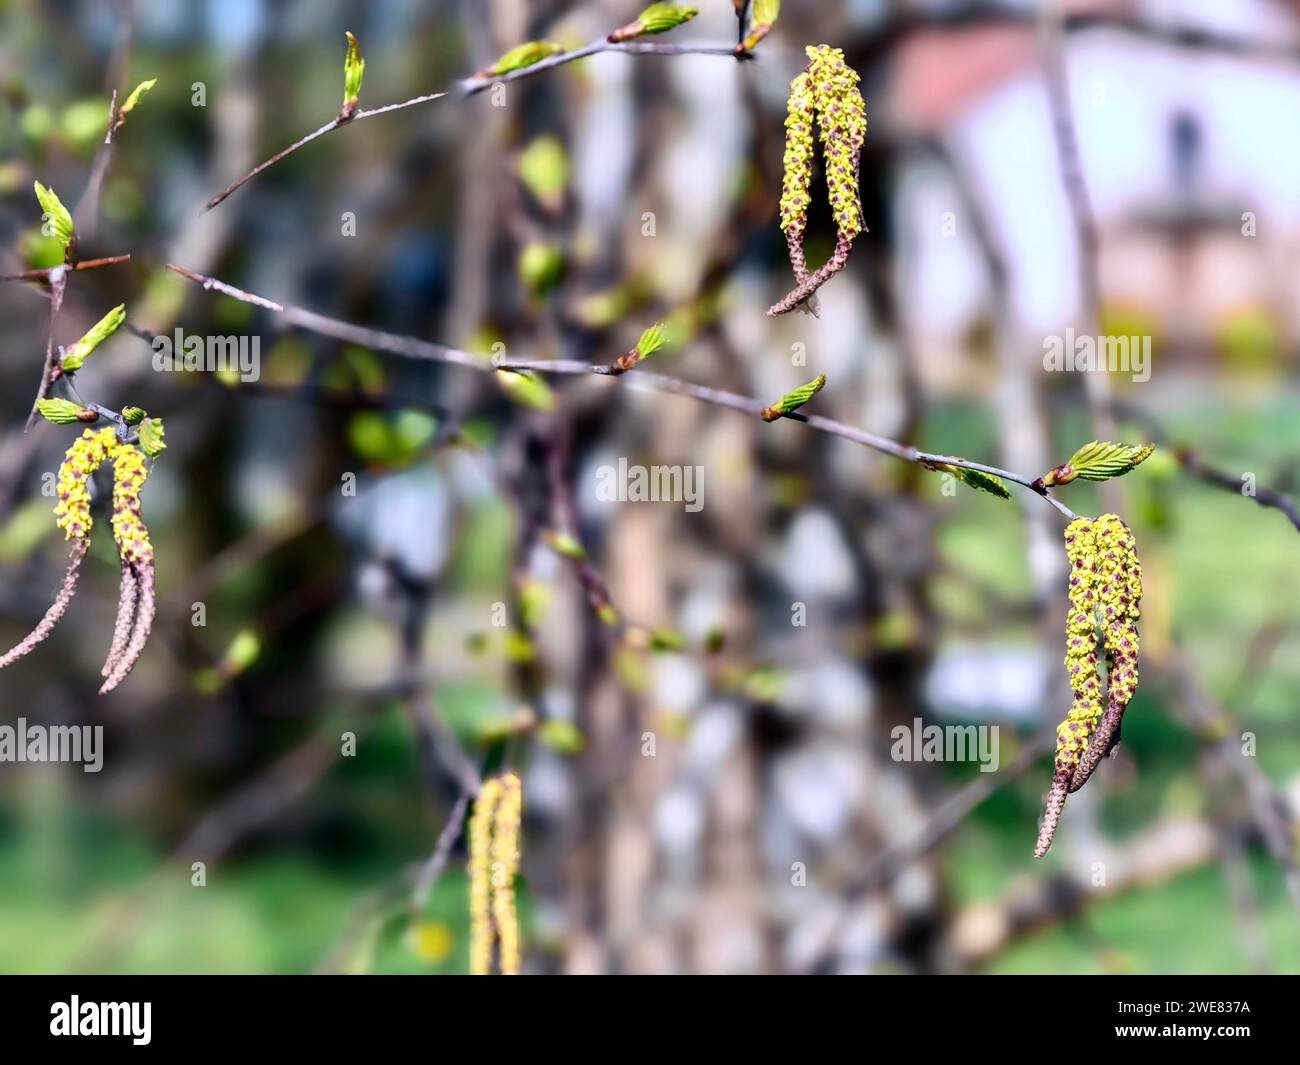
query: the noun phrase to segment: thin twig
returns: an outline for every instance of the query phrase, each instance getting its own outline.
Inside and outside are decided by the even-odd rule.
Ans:
[[[462,97],[472,96],[494,85],[519,80],[600,52],[621,52],[640,55],[723,55],[736,58],[732,46],[678,45],[644,42],[612,43],[602,39],[584,47],[550,57],[532,65],[497,76],[483,78],[471,77],[457,83],[455,91]],[[262,172],[313,141],[345,125],[439,99],[450,94],[444,91],[415,97],[408,100],[369,110],[360,110],[347,118],[339,115],[274,155],[238,179],[206,203],[204,211],[213,209],[241,187]]]
[[[249,181],[265,170],[306,145],[340,127],[368,118],[407,108],[444,97],[447,93],[435,93],[415,97],[401,102],[370,110],[359,110],[349,117],[337,116],[314,131],[306,135],[263,162],[228,186],[225,190],[210,199],[205,205],[204,211],[213,209]]]
[[[209,290],[215,290],[240,301],[281,314],[287,321],[312,332],[405,357],[462,365],[483,372],[498,370],[578,376],[589,375],[615,377],[635,388],[641,387],[684,396],[761,418],[768,404],[748,396],[639,369],[620,375],[608,364],[592,364],[575,360],[494,361],[457,349],[422,340],[375,330],[276,302],[174,264],[166,267]],[[942,464],[974,470],[1011,481],[1039,495],[1071,521],[1078,515],[1027,476],[960,457],[927,452],[820,415],[805,416],[794,412],[783,419],[801,422],[813,430],[842,438],[893,457],[931,469]]]
[[[440,833],[430,858],[422,865],[409,900],[409,909],[413,917],[424,911],[432,890],[449,860],[453,846],[461,833],[473,794],[464,791],[454,804],[444,827]]]
[[[597,54],[607,52],[620,52],[638,55],[709,55],[724,56],[735,59],[749,57],[736,55],[734,46],[714,45],[670,44],[644,41],[610,42],[601,38],[583,47],[549,57],[531,65],[499,75],[479,77],[475,76],[462,80],[458,85],[462,95],[469,96],[479,93],[494,85],[522,79]]]
[[[1281,491],[1267,487],[1255,486],[1253,492],[1247,494],[1242,477],[1207,464],[1194,449],[1175,440],[1171,441],[1161,425],[1151,416],[1128,403],[1116,403],[1113,408],[1119,417],[1137,422],[1150,440],[1172,453],[1185,473],[1207,484],[1252,500],[1260,506],[1278,510],[1300,531],[1300,510],[1294,500]]]
[[[53,267],[33,269],[16,273],[0,275],[0,281],[37,281],[49,283],[52,276],[56,273],[65,274],[69,271],[81,272],[120,264],[131,260],[131,254],[125,254],[89,260],[80,261],[73,265],[61,265]]]
[[[62,268],[54,268],[49,275],[49,282],[51,287],[46,356],[36,398],[30,411],[23,432],[29,431],[34,423],[38,413],[39,403],[46,398],[53,383],[58,356],[54,340],[57,317],[62,305],[66,284],[66,271]]]
[[[1260,506],[1276,509],[1283,513],[1296,529],[1300,532],[1300,513],[1294,500],[1282,493],[1269,488],[1257,486],[1251,494],[1244,493],[1242,478],[1205,464],[1194,451],[1184,448],[1177,448],[1174,453],[1184,471],[1203,482],[1251,499]]]

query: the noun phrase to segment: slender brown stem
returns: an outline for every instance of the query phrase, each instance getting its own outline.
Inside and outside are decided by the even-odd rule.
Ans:
[[[211,198],[205,205],[204,211],[213,209],[241,187],[262,172],[301,148],[342,125],[344,120],[336,116],[327,123],[278,152],[229,185],[225,190]]]
[[[494,85],[526,78],[593,55],[605,52],[620,52],[638,55],[713,55],[748,59],[748,55],[737,57],[734,46],[711,45],[672,44],[640,41],[612,42],[602,38],[583,47],[551,56],[529,66],[498,75],[473,76],[458,83],[462,94],[468,96],[481,92]]]
[[[131,260],[131,254],[125,254],[95,259],[80,261],[73,265],[62,265],[54,267],[33,269],[16,273],[0,275],[0,281],[40,281],[48,283],[56,271],[65,274],[69,271],[81,272],[120,264]]]
[[[532,65],[499,76],[464,79],[455,86],[462,97],[472,96],[496,84],[519,80],[600,52],[621,52],[640,55],[724,55],[735,58],[733,48],[728,46],[679,45],[644,42],[612,43],[602,39],[587,46],[553,56]],[[438,92],[373,109],[356,111],[349,119],[339,115],[274,155],[238,179],[206,203],[204,211],[215,208],[242,186],[267,169],[313,141],[345,125],[446,97],[448,92]]]
[[[24,429],[24,433],[30,430],[37,416],[39,404],[48,394],[53,382],[58,356],[54,341],[56,320],[62,305],[66,284],[66,270],[56,267],[50,274],[49,280],[51,285],[47,348],[42,374],[36,397],[28,416]]]
[[[438,837],[433,851],[429,858],[421,867],[409,899],[408,908],[413,917],[422,913],[427,905],[430,894],[450,858],[451,851],[461,833],[470,803],[476,792],[464,791],[456,801],[445,824]]]
[[[288,322],[312,332],[405,357],[461,365],[483,372],[498,370],[577,376],[592,375],[617,378],[632,387],[680,395],[761,418],[767,404],[756,398],[639,369],[622,374],[609,364],[591,364],[576,360],[492,361],[455,348],[363,327],[292,306],[284,305],[172,263],[167,268],[203,287],[282,315]],[[974,470],[1012,481],[1036,493],[1072,521],[1077,515],[1028,477],[1006,470],[957,457],[930,453],[820,415],[806,416],[795,412],[782,420],[801,422],[812,430],[836,436],[920,466],[950,465]]]
[[[28,654],[46,638],[66,612],[76,590],[80,567],[87,551],[89,539],[82,537],[73,539],[69,564],[59,591],[39,623],[24,639],[0,657],[0,670]]]
[[[435,93],[414,97],[407,100],[377,108],[357,111],[345,119],[341,114],[282,150],[254,168],[207,202],[204,210],[211,210],[249,181],[265,170],[306,145],[342,126],[442,98],[447,93]]]

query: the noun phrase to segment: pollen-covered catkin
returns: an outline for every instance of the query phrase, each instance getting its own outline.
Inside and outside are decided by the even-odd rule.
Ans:
[[[482,783],[469,823],[470,972],[475,975],[486,975],[492,972],[495,947],[501,975],[517,975],[520,970],[520,936],[514,882],[519,869],[522,786],[519,777],[512,772]]]
[[[1073,774],[1069,788],[1071,792],[1079,790],[1118,740],[1123,715],[1136,690],[1139,672],[1138,661],[1139,642],[1137,625],[1142,592],[1141,568],[1131,530],[1116,515],[1103,515],[1094,525],[1096,548],[1097,599],[1107,664],[1107,705],[1097,729]]]
[[[89,479],[116,445],[114,429],[100,430],[86,429],[67,451],[58,473],[56,490],[58,499],[55,507],[56,525],[64,531],[68,540],[88,538],[93,523],[90,512]]]
[[[141,517],[141,490],[148,474],[143,453],[132,445],[120,444],[111,453],[115,475],[113,494],[113,510],[112,525],[121,558],[131,564],[146,564],[153,561],[154,554],[148,531]]]
[[[814,151],[813,125],[815,121],[814,103],[809,84],[809,73],[805,70],[792,79],[788,101],[788,113],[785,121],[786,141],[783,162],[784,171],[782,195],[780,205],[781,228],[784,232],[801,234],[806,224],[807,211],[811,202],[809,192],[811,182]]]
[[[1096,544],[1092,521],[1079,517],[1066,528],[1067,557],[1070,564],[1065,664],[1073,694],[1072,704],[1065,720],[1058,726],[1056,765],[1060,769],[1077,765],[1102,713],[1101,683],[1098,673],[1096,622]]]
[[[1065,661],[1073,694],[1071,707],[1057,731],[1055,771],[1034,856],[1041,857],[1049,848],[1067,796],[1084,785],[1102,759],[1118,742],[1122,716],[1138,685],[1138,623],[1142,590],[1141,570],[1131,529],[1115,514],[1107,514],[1095,519],[1077,518],[1067,527],[1065,536],[1070,569]],[[1097,646],[1099,625],[1106,656],[1106,687],[1104,708],[1098,667]]]
[[[780,225],[786,236],[796,287],[768,311],[769,316],[784,314],[808,302],[819,287],[845,266],[854,238],[864,229],[858,186],[859,161],[866,130],[865,104],[858,88],[858,75],[845,63],[843,51],[824,45],[806,47],[808,66],[791,81],[787,107],[783,186],[780,204]],[[811,198],[809,193],[818,134],[821,144],[828,199],[837,227],[836,245],[829,259],[814,273],[809,273],[804,252],[804,235]]]
[[[519,835],[522,812],[522,795],[521,782],[515,774],[509,773],[501,778],[501,797],[497,808],[492,853],[493,918],[499,941],[500,968],[502,975],[518,975],[520,967],[520,938],[514,884],[519,865]]]
[[[494,941],[494,933],[491,906],[491,873],[493,825],[501,791],[500,781],[494,778],[484,782],[475,801],[468,829],[469,853],[469,893],[470,927],[469,961],[471,975],[487,975],[491,971]]]
[[[843,50],[822,45],[805,49],[809,60],[808,79],[816,109],[824,156],[824,166],[830,204],[841,236],[852,240],[862,229],[858,187],[858,165],[866,128],[865,104],[857,87],[859,75],[846,64]]]

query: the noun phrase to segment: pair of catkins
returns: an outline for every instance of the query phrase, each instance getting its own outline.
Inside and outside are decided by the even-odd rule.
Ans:
[[[86,429],[68,450],[58,473],[56,522],[72,545],[70,563],[54,601],[33,631],[0,658],[1,669],[29,653],[47,637],[67,610],[74,595],[92,527],[90,477],[107,461],[114,470],[111,523],[120,558],[121,578],[118,612],[109,653],[103,667],[101,693],[111,691],[124,679],[141,656],[151,630],[156,610],[154,550],[141,515],[141,490],[148,474],[145,454],[115,427],[97,430]]]

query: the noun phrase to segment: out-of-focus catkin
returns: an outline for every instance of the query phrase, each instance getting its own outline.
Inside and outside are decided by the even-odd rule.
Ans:
[[[514,885],[519,865],[519,837],[522,812],[522,792],[520,780],[514,773],[501,777],[501,797],[497,808],[492,853],[493,918],[498,937],[500,970],[503,975],[518,975],[520,967],[520,935]]]
[[[522,810],[522,786],[517,774],[507,773],[483,782],[469,824],[470,972],[476,976],[492,973],[494,952],[498,957],[500,973],[515,976],[520,970],[520,934],[514,883],[519,869]]]
[[[501,791],[500,780],[491,779],[484,782],[475,801],[468,829],[469,846],[470,972],[474,975],[487,975],[491,972],[494,938],[491,904],[491,861],[493,822]]]

